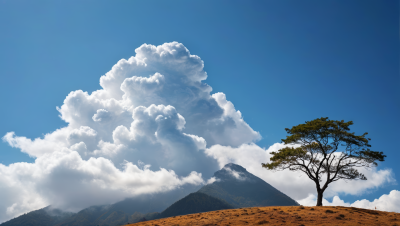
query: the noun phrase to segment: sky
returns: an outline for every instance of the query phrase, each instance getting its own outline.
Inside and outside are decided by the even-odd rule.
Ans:
[[[272,151],[282,148],[281,140],[287,135],[284,129],[321,117],[355,122],[350,128],[358,135],[368,131],[373,151],[383,151],[388,157],[375,168],[365,171],[368,181],[337,181],[325,193],[325,204],[348,205],[370,208],[377,206],[383,210],[400,212],[399,157],[398,141],[400,121],[399,31],[399,1],[177,1],[22,1],[0,0],[0,137],[0,200],[0,222],[51,204],[66,210],[75,211],[93,205],[113,203],[132,196],[169,191],[188,184],[197,185],[206,184],[214,172],[230,162],[240,165],[304,205],[315,205],[315,185],[298,172],[272,172],[261,168],[261,163],[268,162]]]

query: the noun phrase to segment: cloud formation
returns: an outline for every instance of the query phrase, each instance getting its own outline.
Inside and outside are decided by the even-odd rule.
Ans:
[[[145,44],[135,50],[136,54],[127,60],[122,59],[107,73],[100,78],[101,89],[90,94],[81,90],[73,91],[66,97],[62,106],[57,108],[61,118],[69,125],[48,134],[41,138],[31,139],[9,132],[2,139],[11,146],[17,148],[35,158],[35,163],[16,163],[8,166],[0,165],[0,175],[6,186],[0,188],[2,199],[0,206],[0,221],[49,204],[71,210],[76,210],[92,205],[116,202],[124,198],[142,194],[165,192],[187,184],[203,184],[212,181],[211,176],[219,168],[216,160],[204,153],[205,149],[214,144],[228,145],[236,147],[242,144],[259,140],[261,136],[243,120],[240,112],[236,111],[232,103],[228,101],[223,93],[211,94],[212,88],[202,81],[207,78],[202,59],[192,54],[180,43],[173,42],[157,46]]]
[[[3,136],[3,141],[35,158],[35,163],[15,163],[8,166],[0,164],[0,196],[0,222],[32,210],[51,204],[56,207],[71,210],[77,210],[92,205],[112,203],[126,198],[144,194],[155,194],[173,190],[186,185],[199,185],[213,182],[212,174],[228,163],[232,162],[243,166],[250,172],[261,178],[295,199],[303,199],[315,191],[314,185],[303,176],[292,172],[283,172],[273,173],[261,168],[261,163],[269,161],[270,153],[284,146],[278,143],[265,150],[254,143],[261,139],[260,134],[252,129],[243,119],[241,114],[227,98],[225,94],[220,92],[211,94],[212,88],[203,81],[207,78],[202,59],[192,54],[181,43],[173,42],[157,46],[144,44],[135,50],[136,54],[127,60],[123,59],[117,62],[112,69],[100,78],[101,89],[90,94],[81,90],[73,91],[68,94],[61,107],[57,108],[61,117],[68,125],[45,135],[41,138],[30,139],[10,132]],[[392,180],[391,170],[374,170],[366,173],[371,180],[366,183],[351,182],[351,184],[333,186],[327,195],[332,196],[340,192],[353,194],[377,187]]]
[[[356,207],[361,208],[370,209],[374,210],[375,208],[378,210],[383,211],[396,212],[400,212],[400,191],[396,190],[392,190],[389,194],[385,194],[378,198],[373,201],[371,201],[364,199],[355,201],[351,204],[344,201],[339,198],[339,196],[334,196],[331,203],[327,199],[323,199],[323,205],[328,206],[337,206]],[[315,206],[317,199],[316,195],[311,194],[305,198],[297,201],[301,204],[305,206]]]

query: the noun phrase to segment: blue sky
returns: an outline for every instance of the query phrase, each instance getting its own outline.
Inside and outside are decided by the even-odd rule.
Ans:
[[[328,117],[335,120],[353,121],[352,131],[359,133],[368,132],[371,139],[372,150],[382,151],[388,156],[385,162],[379,164],[378,169],[391,169],[394,177],[398,181],[399,167],[398,128],[400,124],[399,35],[399,1],[166,1],[0,1],[0,102],[2,106],[0,113],[0,136],[12,131],[18,135],[33,139],[67,125],[59,116],[56,106],[60,107],[70,91],[81,90],[91,92],[100,89],[99,78],[110,70],[122,58],[127,59],[135,54],[135,49],[145,43],[157,46],[167,42],[176,41],[183,44],[192,54],[197,55],[204,61],[204,69],[209,76],[205,82],[213,88],[211,94],[222,91],[254,131],[258,131],[263,138],[255,144],[266,149],[287,135],[284,129],[320,117]],[[27,162],[34,163],[35,159],[15,148],[11,148],[6,142],[0,142],[0,163],[7,165],[17,162]],[[358,196],[343,194],[339,196],[348,203],[365,198],[371,201],[393,190],[400,190],[396,181],[369,190]]]

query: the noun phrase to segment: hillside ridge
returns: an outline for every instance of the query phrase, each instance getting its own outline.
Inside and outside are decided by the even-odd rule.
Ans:
[[[351,207],[331,206],[314,207],[292,206],[272,206],[270,207],[255,207],[235,209],[229,209],[178,216],[126,225],[129,226],[146,226],[175,225],[184,226],[189,225],[193,226],[216,225],[242,226],[243,225],[300,225],[315,226],[323,225],[327,226],[332,225],[359,225],[396,226],[400,226],[400,213],[389,212]]]

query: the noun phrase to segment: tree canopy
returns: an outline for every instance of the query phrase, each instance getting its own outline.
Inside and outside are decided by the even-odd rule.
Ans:
[[[282,141],[286,144],[290,144],[294,147],[286,147],[272,153],[271,163],[262,163],[262,166],[270,170],[283,170],[288,169],[294,171],[303,171],[316,185],[318,195],[317,202],[317,206],[322,206],[323,193],[327,188],[329,184],[340,179],[349,180],[367,180],[364,174],[360,173],[356,168],[363,167],[368,168],[377,166],[377,161],[384,161],[385,155],[381,152],[373,151],[369,149],[372,146],[369,144],[370,138],[366,138],[367,133],[360,135],[356,135],[350,132],[349,126],[354,124],[352,121],[345,122],[343,121],[329,120],[328,117],[323,117],[310,121],[306,121],[305,124],[300,124],[289,129],[285,129],[289,135]]]

